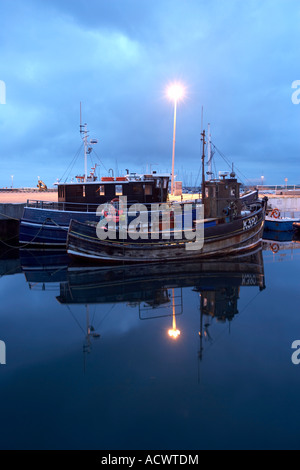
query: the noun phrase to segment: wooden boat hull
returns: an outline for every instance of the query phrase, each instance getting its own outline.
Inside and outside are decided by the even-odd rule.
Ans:
[[[129,239],[124,241],[118,240],[100,240],[97,236],[95,226],[71,220],[67,240],[67,251],[70,256],[96,263],[152,263],[181,260],[192,260],[226,256],[247,251],[261,244],[264,225],[265,207],[263,203],[260,209],[244,217],[228,222],[204,228],[204,246],[198,250],[192,250],[186,249],[186,240],[169,240],[139,240],[133,241]]]

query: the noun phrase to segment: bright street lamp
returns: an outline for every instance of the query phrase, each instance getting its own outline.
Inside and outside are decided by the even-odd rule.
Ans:
[[[171,188],[171,195],[175,194],[174,193],[174,170],[175,152],[175,148],[176,128],[177,102],[184,97],[185,93],[185,88],[179,83],[175,83],[171,85],[170,85],[167,90],[167,95],[170,100],[174,102],[174,115],[173,136],[173,140],[172,161],[172,167]]]

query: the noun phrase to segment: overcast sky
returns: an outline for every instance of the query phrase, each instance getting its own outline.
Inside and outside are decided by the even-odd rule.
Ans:
[[[292,82],[299,80],[300,0],[4,0],[0,0],[0,80],[6,84],[6,104],[0,104],[0,187],[11,185],[13,175],[14,186],[36,186],[38,176],[50,187],[59,178],[71,177],[84,172],[83,151],[70,171],[70,165],[82,143],[79,131],[80,105],[81,101],[83,121],[87,122],[91,137],[99,140],[89,164],[98,163],[101,177],[112,167],[115,174],[123,174],[127,168],[138,173],[150,168],[161,171],[170,171],[172,156],[173,104],[166,98],[166,86],[175,81],[181,81],[186,86],[186,98],[178,104],[175,167],[177,178],[191,184],[197,179],[201,161],[200,143],[202,107],[204,129],[210,123],[213,142],[229,162],[233,162],[243,178],[260,181],[262,175],[266,184],[283,184],[286,177],[291,184],[300,183],[300,106],[292,103]],[[229,170],[225,162],[216,153],[214,171]]]

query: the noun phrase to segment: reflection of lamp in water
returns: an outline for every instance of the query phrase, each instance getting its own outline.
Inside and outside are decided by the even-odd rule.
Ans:
[[[174,289],[172,289],[172,306],[173,314],[172,325],[172,329],[170,329],[168,330],[168,334],[171,338],[176,339],[180,336],[181,332],[177,328],[176,324],[175,307],[175,300]]]

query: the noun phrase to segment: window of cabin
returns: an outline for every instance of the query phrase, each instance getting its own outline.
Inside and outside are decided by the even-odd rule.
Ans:
[[[163,188],[166,189],[168,188],[168,178],[164,178],[163,181]]]
[[[151,196],[152,194],[152,185],[150,184],[146,184],[145,187],[144,192],[145,190],[145,195],[147,196]]]
[[[76,186],[75,191],[75,195],[78,197],[82,197],[83,195],[83,186]]]
[[[236,192],[235,188],[231,188],[231,193],[230,191],[231,195],[231,196],[235,197],[236,196]]]
[[[98,189],[96,191],[96,196],[105,196],[105,187],[104,185],[100,185]]]
[[[156,188],[161,188],[161,181],[162,180],[158,179],[156,181]]]
[[[115,195],[118,196],[122,196],[123,194],[123,186],[121,185],[115,185]]]
[[[60,197],[64,197],[65,195],[65,190],[64,186],[59,186],[58,191],[59,198]]]
[[[82,192],[83,197],[86,197],[86,188],[84,184]]]
[[[142,192],[142,186],[139,184],[135,184],[132,186],[132,190],[133,194],[141,194]]]

